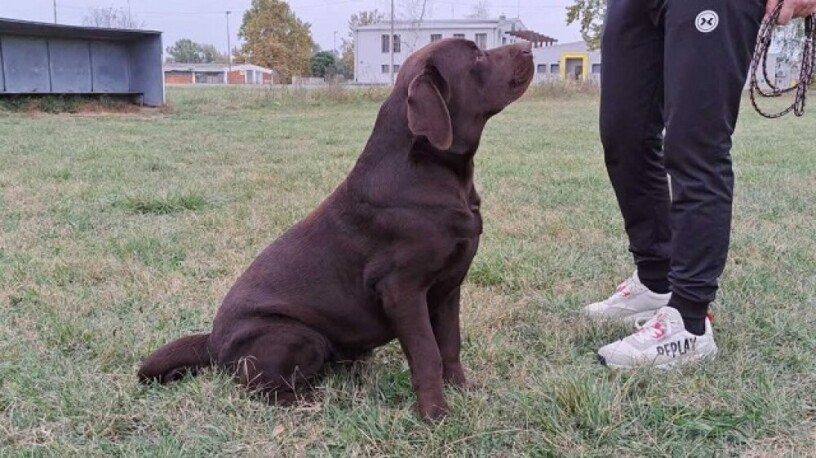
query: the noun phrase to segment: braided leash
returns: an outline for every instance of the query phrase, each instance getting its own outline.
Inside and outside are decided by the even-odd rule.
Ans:
[[[784,2],[780,2],[774,10],[763,23],[761,27],[751,67],[750,90],[751,101],[756,111],[765,118],[772,119],[780,118],[792,112],[798,117],[803,116],[806,106],[807,93],[810,86],[816,82],[816,29],[813,24],[816,20],[816,14],[806,17],[804,25],[805,29],[804,46],[799,78],[796,85],[790,88],[782,89],[776,86],[776,81],[771,79],[768,74],[768,55],[772,46],[773,33]],[[757,95],[766,98],[777,98],[795,91],[795,99],[792,105],[785,110],[777,113],[767,113],[758,106]],[[765,89],[760,86],[760,75],[769,89]],[[761,64],[761,72],[758,68]]]

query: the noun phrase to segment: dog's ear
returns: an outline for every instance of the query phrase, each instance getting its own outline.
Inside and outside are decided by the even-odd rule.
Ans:
[[[425,136],[434,147],[440,150],[448,150],[451,146],[453,141],[452,122],[446,100],[450,95],[445,81],[434,67],[429,66],[419,75],[414,78],[410,84],[408,91],[408,99],[407,106],[409,127],[412,133],[417,136]]]

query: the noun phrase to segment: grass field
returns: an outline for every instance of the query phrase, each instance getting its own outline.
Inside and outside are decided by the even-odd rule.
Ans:
[[[597,365],[593,350],[628,333],[626,327],[590,325],[575,314],[583,304],[605,297],[632,269],[613,193],[605,174],[597,132],[596,97],[531,95],[491,122],[476,162],[486,232],[463,296],[463,358],[475,387],[467,392],[447,391],[453,412],[443,423],[428,427],[416,417],[408,370],[397,345],[386,346],[368,364],[328,374],[315,383],[316,401],[290,409],[271,408],[251,399],[216,370],[165,388],[137,386],[134,375],[140,359],[169,339],[209,328],[215,309],[235,278],[267,243],[318,204],[346,175],[367,138],[378,106],[376,93],[286,96],[254,91],[196,91],[176,89],[168,94],[173,110],[108,116],[0,114],[0,456],[475,456],[816,456],[816,133],[813,114],[769,123],[745,108],[733,150],[738,180],[732,251],[715,313],[721,357],[695,371],[618,373]]]

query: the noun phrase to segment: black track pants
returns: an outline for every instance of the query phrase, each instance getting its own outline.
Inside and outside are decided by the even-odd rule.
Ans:
[[[639,275],[646,280],[669,279],[673,304],[685,317],[702,318],[716,295],[719,278],[724,270],[730,239],[734,178],[730,151],[742,94],[765,5],[764,0],[609,0],[602,41],[603,64],[600,127],[607,168],[622,214]]]

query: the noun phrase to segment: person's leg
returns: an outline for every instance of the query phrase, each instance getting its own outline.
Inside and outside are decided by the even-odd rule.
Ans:
[[[654,293],[669,293],[668,273],[670,262],[670,247],[671,235],[669,221],[670,198],[662,151],[663,143],[664,47],[663,32],[654,22],[654,10],[643,0],[609,0],[601,44],[603,67],[601,78],[600,130],[607,170],[619,204],[640,281]]]
[[[730,239],[734,179],[731,156],[732,137],[764,7],[763,0],[702,0],[693,2],[668,0],[665,18],[665,164],[671,178],[672,195],[671,220],[672,241],[670,279],[672,295],[669,305],[680,311],[688,331],[700,335],[705,331],[705,320],[709,304],[715,299],[719,278],[724,270]]]
[[[764,13],[763,0],[701,0],[694,2],[678,0],[663,0],[665,15],[662,19],[665,30],[665,106],[666,136],[664,144],[666,168],[672,178],[671,232],[672,236],[670,281],[672,293],[668,304],[631,336],[601,348],[598,352],[599,361],[610,367],[630,368],[648,365],[665,368],[713,357],[718,351],[710,321],[705,319],[708,306],[715,297],[718,279],[723,271],[728,250],[734,177],[731,167],[730,150],[741,98],[760,21]]]
[[[650,319],[658,309],[667,305],[670,298],[668,277],[671,234],[669,223],[670,198],[662,151],[664,77],[664,45],[662,29],[657,24],[654,6],[642,0],[609,0],[601,42],[602,57],[600,127],[606,167],[623,218],[631,252],[637,267],[637,273],[623,282],[609,298],[586,306],[583,313],[588,317],[606,320],[612,319],[637,322]]]

